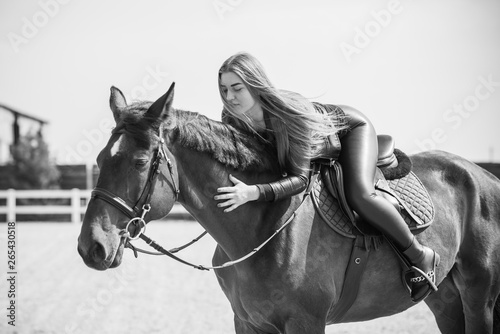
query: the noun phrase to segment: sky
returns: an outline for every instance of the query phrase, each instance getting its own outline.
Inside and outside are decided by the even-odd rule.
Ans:
[[[136,1],[132,0],[108,1],[49,0],[29,1],[0,0],[0,103],[48,121],[44,134],[54,160],[59,164],[92,163],[108,139],[114,123],[108,102],[111,85],[121,88],[128,100],[154,100],[166,92],[172,82],[176,82],[174,107],[198,112],[216,120],[220,119],[221,103],[217,86],[217,71],[225,59],[239,51],[248,51],[261,61],[275,87],[298,92],[314,101],[353,106],[367,115],[372,121],[378,133],[390,134],[395,138],[397,147],[409,154],[431,149],[445,150],[477,162],[500,162],[500,2],[493,0],[390,1],[368,0],[355,1],[309,0],[268,1],[254,0]],[[0,114],[0,141],[6,142],[5,134],[10,124],[7,116]]]

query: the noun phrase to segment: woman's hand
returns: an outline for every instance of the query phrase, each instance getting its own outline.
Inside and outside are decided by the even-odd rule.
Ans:
[[[218,204],[218,207],[225,207],[224,212],[229,212],[235,209],[241,205],[249,201],[257,200],[259,196],[259,191],[256,185],[247,185],[233,176],[229,174],[229,180],[235,185],[231,187],[226,187],[218,188],[217,190],[219,194],[214,197],[215,200],[226,200]]]

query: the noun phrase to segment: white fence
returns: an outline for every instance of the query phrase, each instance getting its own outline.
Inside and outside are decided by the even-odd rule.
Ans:
[[[81,223],[81,215],[85,213],[91,194],[91,190],[82,190],[78,189],[64,190],[19,190],[9,189],[7,190],[0,190],[0,202],[5,202],[5,205],[0,205],[0,214],[6,214],[6,221],[10,221],[23,222],[18,219],[18,215],[69,215],[72,223]],[[53,204],[49,205],[16,205],[17,199],[63,199],[66,204],[57,205]],[[184,208],[180,204],[176,203],[172,209],[171,214],[185,218],[190,216]]]

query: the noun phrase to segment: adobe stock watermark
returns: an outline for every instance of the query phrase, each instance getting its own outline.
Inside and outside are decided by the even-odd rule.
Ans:
[[[145,70],[146,73],[142,79],[141,84],[136,85],[130,90],[130,94],[124,93],[124,95],[128,103],[135,100],[144,100],[146,97],[148,92],[154,90],[160,86],[160,84],[164,82],[166,78],[170,76],[169,72],[162,70],[158,64],[154,68],[147,66]]]
[[[68,4],[72,0],[40,0],[38,2],[39,10],[34,13],[31,17],[24,17],[21,19],[22,25],[20,33],[10,32],[6,35],[14,52],[17,53],[20,51],[20,46],[28,44],[31,40],[37,36],[40,30],[44,28],[49,22],[53,18],[60,12],[61,6]]]
[[[469,118],[480,106],[481,102],[489,98],[497,89],[500,85],[500,81],[494,81],[493,75],[491,74],[486,77],[482,75],[478,77],[479,84],[474,88],[474,93],[467,96],[459,103],[454,104],[452,108],[448,108],[442,115],[444,122],[450,126],[452,130],[456,130],[463,124],[464,120]],[[437,148],[439,144],[442,144],[448,140],[447,130],[443,127],[436,127],[431,132],[430,136],[424,139],[418,139],[414,141],[418,149],[412,153],[421,152],[419,151],[433,150]]]
[[[352,57],[359,54],[370,45],[374,38],[380,35],[384,28],[388,27],[392,21],[394,16],[398,15],[404,10],[399,0],[392,0],[388,2],[386,9],[382,9],[378,11],[371,11],[370,16],[371,14],[372,19],[365,23],[362,29],[358,26],[354,28],[354,35],[352,43],[342,42],[339,46],[344,56],[348,63],[352,63]]]
[[[124,293],[130,282],[136,281],[136,274],[127,270],[122,266],[113,271],[113,277],[92,296],[81,302],[75,311],[77,318],[70,323],[65,324],[64,333],[70,334],[81,333],[88,333],[88,326],[95,323],[94,319],[97,317],[100,312],[103,312],[106,307],[111,307],[111,305],[116,299],[118,295]]]
[[[213,0],[212,3],[213,7],[220,19],[220,20],[224,20],[227,13],[232,12],[239,6],[240,6],[243,1],[244,0]]]
[[[58,160],[69,164],[76,163],[81,163],[90,159],[96,148],[104,147],[108,139],[111,129],[116,125],[110,111],[108,116],[101,119],[97,127],[92,129],[83,129],[80,134],[85,138],[78,142],[75,146],[66,145],[62,151],[58,155]],[[146,97],[148,92],[157,88],[169,77],[169,73],[162,70],[157,64],[155,67],[147,66],[145,70],[146,73],[141,81],[141,84],[135,86],[131,89],[129,94],[124,93],[126,99],[128,103],[134,100],[142,100]]]

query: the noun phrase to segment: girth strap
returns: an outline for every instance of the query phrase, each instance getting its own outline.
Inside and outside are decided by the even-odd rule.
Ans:
[[[339,323],[356,300],[364,271],[368,262],[369,252],[364,246],[364,236],[357,236],[354,242],[351,254],[346,271],[340,298],[333,308],[332,317],[332,323]]]

